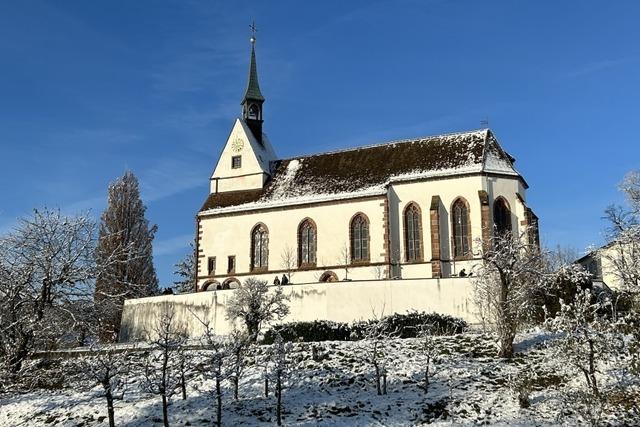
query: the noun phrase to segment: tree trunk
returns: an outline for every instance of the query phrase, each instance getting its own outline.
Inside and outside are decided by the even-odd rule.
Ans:
[[[267,399],[269,396],[269,381],[267,377],[265,377],[264,382],[264,395]]]
[[[515,338],[514,334],[507,332],[502,332],[499,337],[499,341],[500,349],[499,347],[498,357],[511,359],[514,355],[513,344]]]
[[[387,377],[386,370],[385,370],[382,375],[383,386],[382,387],[382,394],[385,395],[387,394]]]
[[[112,394],[110,390],[107,390],[105,395],[107,402],[108,412],[109,426],[111,427],[115,427],[114,412],[113,398]]]
[[[428,362],[425,370],[424,381],[424,386],[425,394],[426,392],[427,394],[430,383],[429,380],[429,365]]]
[[[168,404],[166,394],[162,393],[162,403],[163,417],[163,421],[164,427],[169,427],[168,412]]]
[[[182,395],[182,399],[185,400],[186,400],[187,396],[186,391],[186,381],[184,371],[183,369],[181,372],[181,381],[180,383]]]
[[[216,412],[216,426],[221,427],[222,413],[222,397],[220,380],[220,376],[218,374],[216,377],[216,405],[217,403]]]
[[[239,379],[236,371],[236,374],[234,378],[233,379],[233,384],[234,390],[233,388],[234,396],[234,400],[238,400],[239,396],[238,398],[239,392],[238,394],[239,384]]]
[[[381,390],[380,377],[380,371],[379,367],[376,362],[375,367],[375,371],[376,385],[377,395],[381,395],[382,394]]]
[[[279,370],[277,373],[276,380],[276,384],[277,404],[276,409],[277,421],[277,425],[280,426],[282,425],[282,419],[281,408],[282,402],[281,397],[282,393],[281,380],[281,373]]]

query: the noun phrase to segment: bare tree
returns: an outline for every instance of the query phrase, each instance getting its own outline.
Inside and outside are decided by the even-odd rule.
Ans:
[[[289,308],[287,304],[289,297],[283,294],[282,286],[277,284],[273,292],[269,292],[269,288],[266,281],[253,278],[249,278],[237,289],[229,300],[226,308],[227,312],[227,319],[233,321],[240,319],[245,325],[251,341],[256,341],[261,329],[264,324],[273,320],[282,320],[289,312]]]
[[[341,250],[340,255],[340,259],[339,261],[343,263],[345,273],[345,277],[344,279],[345,281],[349,280],[349,277],[348,277],[350,269],[351,262],[350,251],[348,244],[345,243],[342,247]]]
[[[363,339],[359,341],[360,357],[364,363],[370,364],[373,368],[377,395],[387,395],[387,357],[386,346],[389,339],[393,336],[395,331],[391,331],[388,322],[388,317],[384,317],[383,312],[379,318],[374,311],[372,318],[364,327]]]
[[[612,265],[612,272],[624,290],[640,295],[640,171],[633,171],[626,176],[619,187],[624,194],[627,201],[627,207],[610,205],[605,212],[605,218],[610,222],[607,231],[607,236],[609,243],[609,250],[604,252],[604,256]]]
[[[151,343],[153,349],[148,356],[145,362],[143,384],[145,389],[150,393],[161,396],[162,402],[163,422],[165,427],[169,427],[168,408],[170,399],[180,388],[181,380],[180,376],[181,350],[186,341],[186,336],[183,330],[176,325],[175,318],[175,311],[169,307],[164,307],[159,314],[157,322],[152,331],[147,337],[147,341]]]
[[[297,254],[295,249],[288,245],[286,245],[281,254],[281,264],[286,273],[289,284],[292,284],[292,277],[297,266]]]
[[[79,370],[90,387],[94,386],[97,384],[102,387],[102,395],[105,399],[107,403],[107,410],[110,427],[115,427],[114,408],[114,400],[122,398],[126,388],[126,379],[129,372],[129,354],[126,352],[119,352],[113,347],[107,347],[96,344],[91,346],[91,355],[85,358],[79,358]]]
[[[230,357],[230,370],[229,377],[232,379],[234,400],[238,400],[239,396],[239,384],[243,374],[247,365],[247,357],[252,344],[249,335],[244,331],[235,329],[228,335],[228,342]]]
[[[283,391],[286,387],[286,383],[291,371],[290,354],[292,350],[292,343],[285,343],[281,335],[278,333],[270,349],[270,359],[272,366],[271,372],[275,383],[276,407],[276,417],[278,426],[282,426],[282,409],[283,403],[282,399]]]
[[[100,336],[103,341],[114,341],[119,333],[122,308],[125,299],[153,295],[158,293],[158,282],[153,264],[152,243],[158,226],[150,226],[145,216],[146,206],[141,202],[138,181],[132,172],[128,171],[109,187],[108,205],[101,217],[100,236],[96,256],[99,264],[108,259],[117,258],[118,262],[111,263],[98,274],[95,287],[95,302],[101,310],[100,322],[101,326]]]
[[[192,243],[190,246],[190,250],[174,267],[174,274],[180,278],[174,282],[176,292],[181,294],[194,292],[196,286],[197,266],[195,250]]]
[[[430,384],[430,379],[435,375],[435,364],[439,355],[438,348],[433,337],[434,324],[425,324],[420,327],[417,334],[420,339],[420,350],[422,358],[422,363],[424,367],[423,388],[426,394],[428,392]]]
[[[536,298],[545,283],[545,270],[544,257],[537,247],[528,243],[525,236],[513,237],[509,233],[495,237],[491,245],[483,245],[482,253],[483,263],[472,280],[474,287],[474,298],[480,305],[488,322],[495,330],[498,336],[499,346],[498,357],[513,358],[513,344],[516,334],[521,327],[532,319],[537,309]]]
[[[202,361],[198,366],[199,371],[205,379],[212,379],[214,382],[214,388],[211,392],[216,403],[215,425],[219,427],[222,426],[222,382],[229,376],[225,369],[225,361],[230,354],[230,350],[231,346],[228,340],[216,335],[210,324],[209,320],[202,319],[192,312],[192,313],[201,324],[204,331],[200,339],[203,350],[201,354]]]
[[[55,210],[34,210],[33,216],[22,220],[14,231],[0,238],[0,360],[11,381],[15,381],[24,361],[33,351],[54,348],[65,342],[73,344],[81,330],[86,330],[84,323],[87,319],[78,315],[78,307],[86,307],[91,300],[92,290],[91,282],[99,268],[93,257],[95,245],[95,223],[86,215],[66,216]]]

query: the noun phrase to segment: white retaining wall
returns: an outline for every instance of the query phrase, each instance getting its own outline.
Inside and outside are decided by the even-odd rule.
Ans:
[[[441,313],[459,317],[471,323],[477,323],[471,298],[472,292],[470,280],[466,278],[448,278],[444,279],[416,279],[361,281],[305,284],[306,285],[290,285],[283,288],[285,294],[290,295],[290,313],[282,322],[322,320],[329,320],[347,323],[372,318],[374,311],[377,316],[395,313],[404,313],[411,310]],[[224,335],[230,331],[231,325],[225,317],[225,304],[235,290],[219,290],[179,295],[169,295],[136,299],[125,301],[122,319],[120,342],[143,340],[146,333],[152,331],[158,315],[165,307],[173,307],[175,322],[184,327],[190,337],[195,338],[202,334],[203,328],[197,318],[208,321],[211,328],[218,334]]]

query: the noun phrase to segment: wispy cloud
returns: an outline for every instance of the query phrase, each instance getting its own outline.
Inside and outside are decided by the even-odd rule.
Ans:
[[[194,240],[194,234],[185,234],[158,241],[154,245],[154,255],[159,256],[175,254],[179,252],[185,252],[189,248],[189,244]]]
[[[152,168],[143,171],[140,175],[140,181],[142,196],[146,202],[151,202],[160,200],[193,188],[206,185],[206,172],[204,175],[195,165],[198,161],[197,157],[193,159],[177,158],[167,158],[159,160]]]
[[[567,76],[572,78],[585,76],[603,71],[608,69],[617,67],[627,63],[632,62],[635,58],[625,57],[627,58],[610,59],[606,59],[598,61],[588,63],[567,73]]]

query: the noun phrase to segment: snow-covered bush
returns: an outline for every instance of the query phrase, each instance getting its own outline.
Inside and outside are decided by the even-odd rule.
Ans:
[[[262,343],[271,345],[279,334],[285,342],[299,342],[340,341],[350,340],[351,330],[348,324],[344,323],[322,320],[316,320],[310,321],[293,322],[277,325],[266,331],[263,338]]]
[[[245,325],[252,341],[256,341],[259,334],[264,324],[274,320],[282,320],[289,312],[288,302],[289,297],[283,294],[281,285],[276,286],[272,293],[266,281],[253,278],[248,278],[233,294],[227,304],[226,311],[227,319],[233,321],[240,319]]]
[[[597,300],[589,289],[579,292],[570,304],[562,303],[561,308],[556,316],[547,320],[546,325],[550,331],[558,333],[559,337],[551,343],[552,354],[559,363],[559,367],[572,369],[584,379],[583,385],[566,390],[565,402],[569,411],[575,411],[587,422],[596,426],[608,405],[607,396],[616,386],[611,380],[611,375],[605,375],[607,371],[623,368],[625,349],[625,337],[620,331],[619,324],[608,316],[602,314],[603,309],[610,305],[609,301],[604,303]]]
[[[453,316],[436,313],[429,313],[412,311],[404,314],[396,313],[385,317],[385,324],[390,331],[394,331],[395,335],[400,338],[415,338],[428,333],[430,335],[452,335],[462,333],[468,328],[468,324],[462,319]],[[377,320],[355,322],[352,326],[352,338],[361,339],[365,335],[370,323],[377,323]]]

